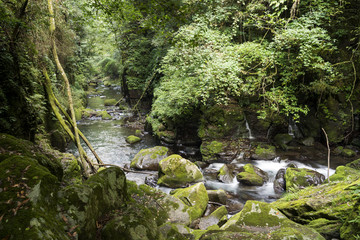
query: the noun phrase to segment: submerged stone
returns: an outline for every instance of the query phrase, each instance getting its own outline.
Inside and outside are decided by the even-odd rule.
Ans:
[[[190,183],[199,182],[203,180],[203,176],[199,168],[193,163],[188,160],[183,158],[179,155],[174,154],[164,159],[159,162],[159,174],[158,185],[164,185],[170,187],[180,187],[185,186]]]
[[[137,169],[144,170],[154,170],[154,171],[158,170],[160,161],[168,156],[169,149],[166,147],[160,146],[156,146],[156,147],[145,149],[140,150],[135,156],[131,162],[130,166]]]

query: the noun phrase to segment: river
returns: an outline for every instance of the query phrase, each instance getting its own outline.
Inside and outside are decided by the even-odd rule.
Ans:
[[[135,129],[124,126],[123,122],[123,118],[132,115],[127,111],[121,111],[111,107],[104,106],[105,99],[121,99],[120,87],[106,87],[102,85],[96,88],[96,93],[88,95],[88,108],[98,111],[106,109],[112,116],[113,120],[102,120],[98,117],[91,117],[78,122],[79,128],[89,140],[104,163],[117,165],[122,167],[129,166],[130,162],[137,152],[144,148],[154,147],[159,143],[149,134],[145,132],[141,142],[131,145],[125,142],[126,137],[135,133]],[[280,197],[273,191],[273,181],[278,170],[287,166],[289,162],[294,163],[298,166],[315,170],[327,176],[326,156],[316,160],[308,159],[298,160],[301,153],[292,157],[293,152],[289,152],[288,155],[281,156],[272,161],[266,160],[251,160],[251,163],[268,173],[269,177],[269,181],[260,187],[251,187],[242,185],[236,181],[227,184],[220,182],[214,177],[214,173],[222,167],[224,163],[212,163],[203,170],[205,177],[205,186],[209,189],[223,189],[229,193],[233,198],[242,203],[248,200],[257,200],[271,202]],[[139,184],[144,183],[145,177],[150,175],[157,176],[157,171],[150,174],[127,173],[127,179],[135,181]],[[76,149],[74,145],[70,143],[68,150],[76,155]],[[243,160],[238,163],[233,163],[238,167],[242,166],[248,162]],[[336,171],[334,169],[337,164],[333,163],[330,171],[330,175]],[[162,191],[169,192],[171,189],[159,187]],[[91,152],[87,149],[87,154],[91,157]],[[290,161],[286,159],[298,159]]]

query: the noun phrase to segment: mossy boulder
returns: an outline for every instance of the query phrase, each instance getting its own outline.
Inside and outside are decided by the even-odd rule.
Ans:
[[[351,240],[355,240],[359,239],[360,229],[360,199],[358,195],[357,197],[357,201],[346,219],[346,220],[340,229],[340,238],[343,239]],[[354,190],[358,192],[360,192],[360,186],[358,185],[351,188]]]
[[[168,157],[169,150],[167,147],[161,146],[156,146],[156,147],[145,149],[140,150],[135,156],[132,160],[130,166],[137,169],[144,170],[158,170],[160,161],[165,158]]]
[[[96,220],[104,214],[114,209],[120,208],[124,206],[128,200],[128,198],[125,175],[120,168],[112,167],[99,172],[91,177],[82,184],[76,184],[68,186],[61,191],[61,195],[64,200],[64,211],[63,215],[67,218],[69,222],[75,222],[78,226],[76,229],[80,239],[94,239],[97,231]]]
[[[284,197],[270,204],[278,209],[290,219],[298,223],[314,227],[318,232],[324,236],[332,235],[330,239],[335,238],[340,239],[340,230],[343,226],[347,226],[351,225],[354,218],[351,218],[352,214],[357,212],[356,208],[358,199],[358,189],[360,185],[359,175],[358,173],[339,181],[333,181],[316,186],[311,186],[293,193],[289,193]],[[356,225],[352,225],[351,228],[356,230]],[[329,227],[325,227],[325,223],[329,223]],[[341,238],[345,240],[349,238]],[[352,231],[354,234],[356,231]]]
[[[254,186],[261,186],[265,183],[264,182],[268,181],[268,174],[257,167],[251,164],[246,164],[246,165],[242,167],[239,169],[240,173],[238,173],[237,178],[237,180],[241,183],[245,185]]]
[[[161,239],[159,230],[151,212],[143,206],[138,204],[136,205],[129,205],[126,207],[119,209],[113,214],[115,216],[109,221],[108,221],[101,231],[101,239],[107,240],[111,240],[115,239],[120,240],[146,240]]]
[[[115,99],[105,99],[104,102],[104,106],[115,106],[117,102],[117,100]]]
[[[19,139],[7,134],[0,134],[0,162],[12,156],[19,155],[29,157],[35,159],[41,165],[45,167],[60,180],[62,179],[63,175],[63,169],[60,162],[58,158],[56,158],[53,154],[47,153],[41,148],[33,143],[27,140]]]
[[[274,140],[275,144],[284,150],[287,150],[288,146],[286,145],[289,143],[293,140],[293,136],[292,136],[288,134],[277,134],[276,136],[275,134]]]
[[[271,160],[275,158],[276,156],[276,151],[275,146],[270,145],[266,144],[261,144],[256,147],[254,154],[253,153],[251,157],[252,159],[261,160]]]
[[[234,166],[232,165],[224,164],[220,169],[217,176],[217,179],[222,182],[227,183],[232,183],[234,181],[235,177],[234,172],[233,174],[234,168]]]
[[[182,201],[188,206],[188,210],[187,210],[190,216],[191,221],[201,217],[205,211],[209,200],[206,189],[203,183],[198,183],[194,185],[186,188],[180,189],[176,189],[174,193],[173,194],[174,197],[176,197]]]
[[[246,203],[242,211],[230,218],[221,228],[221,230],[236,232],[253,233],[261,233],[257,239],[285,239],[291,236],[295,239],[316,239],[320,240],[324,239],[321,235],[311,228],[298,224],[290,220],[276,208],[267,203],[249,200]]]
[[[334,174],[330,176],[330,181],[337,181],[352,180],[356,175],[360,174],[360,171],[350,167],[344,166],[338,166],[336,169],[335,174]]]
[[[60,183],[56,177],[46,168],[39,164],[35,159],[25,156],[13,156],[3,160],[0,164],[0,187],[1,191],[0,198],[0,210],[1,214],[0,235],[3,239],[59,239],[69,239],[64,229],[66,229],[66,223],[61,218],[57,211],[58,197],[58,192],[60,188]]]
[[[213,141],[209,142],[203,142],[200,148],[200,153],[201,151],[203,161],[209,162],[218,160],[219,159],[219,155],[223,150],[224,145],[222,142],[216,141]]]
[[[171,195],[165,193],[159,190],[143,184],[138,186],[135,182],[127,181],[128,193],[136,203],[146,207],[147,209],[151,211],[155,219],[158,226],[159,226],[167,222],[188,225],[190,224],[190,217],[188,211],[188,206],[184,204],[181,200]]]
[[[323,174],[319,173],[316,171],[304,168],[291,168],[291,167],[286,169],[285,179],[286,183],[286,191],[289,192],[297,191],[299,189],[306,188],[304,187],[311,186],[315,186],[320,184],[325,180],[325,176]]]
[[[98,117],[99,116],[104,120],[108,120],[112,119],[112,116],[106,111],[100,111],[98,112],[97,113]]]
[[[158,185],[164,185],[170,187],[180,187],[185,186],[190,183],[199,182],[203,180],[203,176],[199,168],[193,163],[188,160],[183,158],[179,155],[174,154],[164,159],[159,162],[159,174]]]
[[[225,206],[220,206],[222,207],[217,208],[214,212],[207,216],[200,219],[198,226],[200,230],[205,230],[214,225],[217,225],[223,217],[227,215],[228,213],[228,212]]]
[[[357,170],[360,170],[360,159],[356,159],[358,160],[355,160],[350,163],[346,164],[347,167],[350,167]]]
[[[139,137],[132,135],[129,136],[125,138],[127,139],[125,139],[127,143],[132,144],[136,143],[141,141],[141,137],[140,139]]]

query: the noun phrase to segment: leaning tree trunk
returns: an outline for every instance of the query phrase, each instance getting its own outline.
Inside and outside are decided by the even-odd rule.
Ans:
[[[85,161],[84,152],[80,150],[81,148],[80,140],[77,126],[76,122],[75,111],[74,113],[73,103],[70,85],[69,81],[65,72],[59,60],[56,48],[55,38],[54,33],[56,28],[55,21],[53,5],[52,0],[48,0],[48,6],[50,18],[49,20],[50,22],[50,33],[52,48],[53,53],[56,65],[65,83],[66,87],[70,111],[74,129],[74,135],[76,144],[79,151],[80,158],[85,170],[85,176],[87,176],[86,166],[87,166]]]

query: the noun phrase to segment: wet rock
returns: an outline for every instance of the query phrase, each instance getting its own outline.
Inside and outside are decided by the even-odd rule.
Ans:
[[[101,231],[101,239],[106,239],[133,240],[160,239],[160,234],[156,222],[153,217],[150,211],[142,206],[138,205],[130,205],[117,211],[115,216],[112,220],[108,221]]]
[[[268,174],[257,167],[252,165],[253,164],[246,164],[246,165],[240,168],[240,172],[237,176],[237,180],[241,183],[245,185],[254,186],[261,186],[265,183],[264,182],[268,181]]]
[[[291,142],[293,140],[293,136],[292,136],[288,134],[277,134],[274,138],[275,144],[283,149],[283,150],[287,150],[288,148],[287,144]]]
[[[318,232],[322,234],[321,235],[327,239],[340,239],[340,235],[338,231],[337,231],[341,226],[341,225],[338,221],[334,220],[330,220],[325,218],[319,218],[309,222],[308,226],[314,229]],[[344,239],[350,239],[348,238],[341,238]]]
[[[159,167],[159,162],[163,159],[167,157],[168,157],[169,149],[166,147],[160,146],[156,146],[156,147],[145,149],[140,150],[135,156],[131,162],[130,166],[137,169],[144,170],[152,170],[157,171]]]
[[[267,203],[255,201],[247,201],[242,211],[230,218],[221,228],[221,230],[235,232],[247,233],[249,234],[253,233],[256,239],[283,239],[295,234],[297,239],[312,239],[323,240],[324,238],[314,230],[305,226],[296,223],[290,220],[278,210]],[[214,240],[219,238],[210,238]]]
[[[313,170],[308,169],[304,168],[288,168],[287,167],[285,176],[286,184],[286,191],[289,192],[298,191],[296,190],[301,189],[308,186],[318,185],[322,183],[325,179],[325,176]]]
[[[146,177],[145,178],[145,184],[151,187],[156,188],[157,186],[157,182],[158,178],[155,176],[148,176]]]
[[[140,140],[142,139],[138,137],[133,135],[131,135],[127,137],[126,140],[127,143],[132,144],[142,141]]]
[[[274,185],[273,185],[275,193],[279,194],[285,192],[286,188],[286,184],[285,177],[286,169],[282,168],[281,170],[280,168],[276,175],[274,182]]]
[[[176,197],[181,200],[184,204],[188,206],[188,208],[187,212],[189,213],[191,221],[192,221],[202,216],[206,209],[209,200],[206,189],[203,183],[198,183],[190,187],[181,189],[176,189],[174,193],[173,194],[174,197]]]
[[[188,160],[183,158],[179,155],[174,154],[164,159],[159,162],[159,174],[158,185],[164,185],[170,187],[180,187],[185,186],[191,183],[199,182],[203,180],[203,176],[201,172],[197,166],[193,163]]]
[[[234,167],[234,166],[226,164],[219,170],[218,176],[217,174],[217,179],[222,182],[225,183],[232,183],[235,177],[234,173],[233,175]]]
[[[225,206],[221,206],[208,216],[201,218],[198,225],[199,229],[204,230],[211,226],[212,226],[219,223],[222,218],[228,214],[228,212]]]
[[[254,154],[252,154],[251,158],[257,160],[271,160],[275,158],[276,156],[276,152],[275,147],[270,145],[264,144],[257,146],[255,150]]]
[[[225,191],[221,189],[217,189],[219,190],[207,190],[208,195],[209,199],[209,201],[218,203],[226,205],[225,204],[227,203],[227,199],[228,199],[227,195]]]

